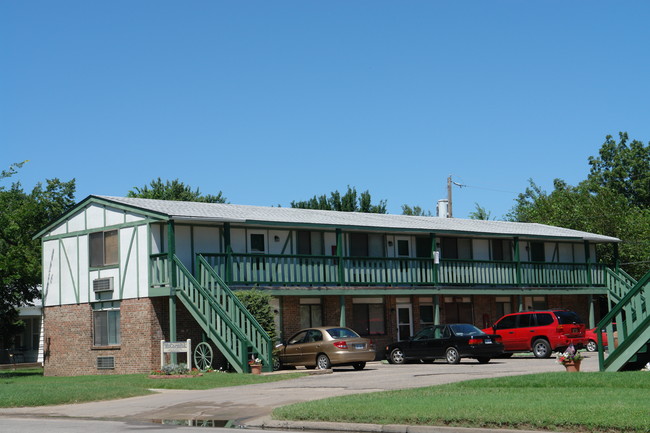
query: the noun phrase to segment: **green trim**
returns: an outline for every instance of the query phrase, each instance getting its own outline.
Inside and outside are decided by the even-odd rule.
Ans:
[[[99,227],[91,229],[86,229],[78,231],[62,234],[42,237],[42,239],[47,240],[55,240],[65,238],[70,238],[76,236],[80,236],[87,235],[93,233],[115,230],[146,225],[152,222],[151,220],[142,220],[142,221]]]
[[[586,287],[576,288],[493,288],[471,287],[462,288],[456,287],[390,287],[384,288],[362,287],[329,287],[295,288],[256,286],[257,290],[265,291],[273,296],[338,296],[345,295],[364,296],[393,295],[397,296],[446,295],[463,295],[468,296],[489,295],[500,296],[511,295],[531,296],[548,295],[572,295],[607,294],[607,288]],[[232,290],[247,290],[249,287],[237,287]]]
[[[148,210],[143,209],[133,206],[124,205],[108,200],[99,198],[92,195],[83,200],[66,212],[60,217],[47,225],[34,236],[33,239],[39,238],[68,220],[74,215],[80,211],[84,211],[85,227],[87,227],[87,221],[86,210],[89,205],[94,204],[103,205],[105,210],[106,206],[120,210],[124,210],[134,213],[139,213],[152,219],[164,221],[170,218],[166,215]]]

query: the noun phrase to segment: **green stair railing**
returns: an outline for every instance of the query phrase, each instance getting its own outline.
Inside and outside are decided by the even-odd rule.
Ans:
[[[622,297],[597,326],[597,330],[605,330],[608,341],[608,355],[605,359],[601,332],[596,332],[598,341],[599,353],[599,363],[601,371],[616,371],[639,367],[650,360],[650,313],[647,301],[650,295],[650,271],[622,296]],[[623,277],[622,281],[628,279]]]
[[[176,294],[196,321],[200,324],[204,332],[215,344],[230,363],[238,372],[248,372],[248,362],[250,342],[244,333],[233,322],[228,314],[206,288],[203,287],[187,269],[175,254],[173,260],[173,268],[175,269],[177,286]]]
[[[196,262],[196,273],[200,286],[209,293],[210,298],[216,302],[222,312],[226,315],[228,319],[246,338],[251,347],[252,351],[251,355],[259,358],[263,360],[263,371],[272,371],[272,355],[273,349],[272,342],[269,336],[263,328],[234,294],[208,261],[202,255],[198,254]]]
[[[614,271],[608,268],[605,268],[606,275],[605,276],[607,285],[611,299],[610,300],[615,304],[619,302],[635,285],[638,282],[622,270]]]

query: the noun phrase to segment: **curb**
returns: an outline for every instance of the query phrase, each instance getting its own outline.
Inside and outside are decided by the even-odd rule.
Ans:
[[[319,431],[330,431],[356,433],[471,433],[475,432],[484,433],[540,433],[540,431],[464,427],[403,425],[387,424],[388,425],[377,424],[322,422],[298,421],[275,420],[265,417],[242,424],[246,428],[296,430]],[[547,430],[546,433],[552,433]]]

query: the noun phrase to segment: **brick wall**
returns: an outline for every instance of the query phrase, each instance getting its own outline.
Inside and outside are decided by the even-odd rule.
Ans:
[[[160,367],[160,340],[168,340],[169,330],[169,308],[168,297],[158,298],[126,299],[120,302],[120,345],[115,347],[94,347],[93,342],[93,327],[92,310],[90,304],[68,305],[44,308],[45,338],[45,352],[44,367],[45,375],[53,376],[100,374],[112,374],[145,373]],[[191,338],[193,348],[201,339],[201,329],[181,303],[177,301],[177,340],[182,341]],[[98,356],[111,356],[115,358],[115,369],[96,369],[96,362]],[[185,354],[178,354],[178,362],[187,362]],[[213,346],[217,360],[221,358]]]

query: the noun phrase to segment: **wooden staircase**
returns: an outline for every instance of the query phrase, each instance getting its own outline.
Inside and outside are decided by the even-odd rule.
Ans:
[[[597,332],[599,352],[599,361],[600,371],[614,371],[637,370],[650,362],[650,306],[648,302],[650,298],[650,271],[626,292],[617,289],[625,289],[626,282],[635,281],[623,273],[620,280],[611,277],[616,284],[614,287],[608,284],[610,288],[610,296],[616,304],[610,308],[610,312],[598,323],[597,330],[604,329],[607,334],[608,344],[608,356],[605,357],[601,333]]]
[[[202,256],[197,256],[196,273],[197,277],[193,276],[174,254],[172,267],[175,273],[175,280],[176,294],[186,308],[201,327],[207,336],[217,347],[236,371],[241,373],[251,371],[248,362],[252,357],[263,359],[263,371],[272,371],[272,343],[268,335],[261,326]]]

